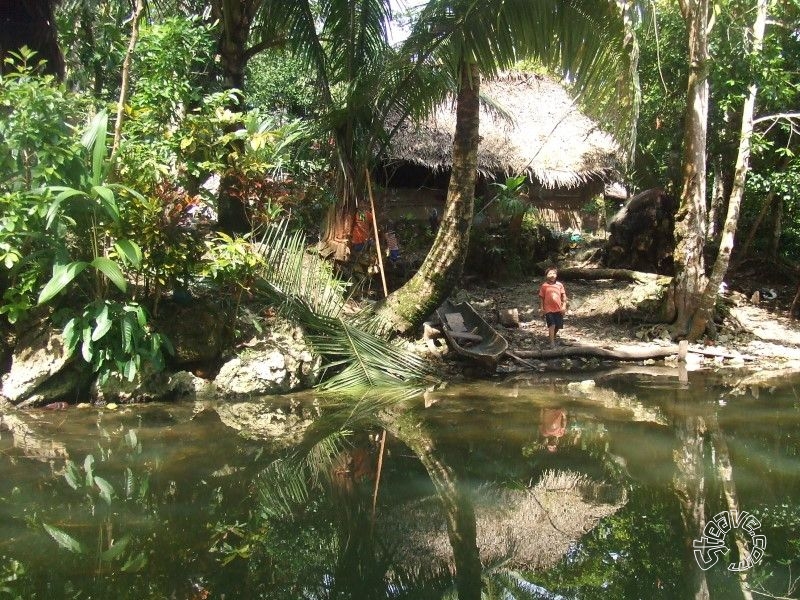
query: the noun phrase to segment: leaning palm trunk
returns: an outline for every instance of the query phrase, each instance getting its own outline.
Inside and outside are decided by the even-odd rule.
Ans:
[[[397,332],[404,333],[417,325],[445,299],[456,285],[462,273],[467,251],[473,214],[479,135],[479,95],[480,75],[476,64],[462,62],[460,84],[457,98],[456,115],[456,127],[452,155],[452,169],[442,222],[432,247],[421,267],[408,283],[387,298],[377,312]]]
[[[697,312],[692,321],[689,337],[695,339],[703,334],[712,317],[719,287],[727,273],[734,241],[749,163],[754,110],[758,87],[756,83],[751,83],[743,108],[740,140],[733,184],[719,250],[708,284],[702,296]],[[758,0],[756,21],[753,26],[753,45],[751,51],[752,55],[759,55],[762,46],[768,10],[768,0]]]
[[[672,337],[682,338],[688,335],[706,284],[703,255],[705,238],[706,156],[709,86],[708,80],[709,60],[708,40],[710,11],[709,0],[680,0],[681,11],[688,27],[690,71],[689,75],[683,140],[682,187],[680,202],[675,221],[675,264],[674,297],[677,314],[672,327]]]

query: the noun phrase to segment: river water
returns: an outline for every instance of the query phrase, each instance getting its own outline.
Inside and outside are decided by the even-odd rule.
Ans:
[[[453,385],[421,394],[387,397],[372,393],[356,398],[331,398],[308,394],[215,406],[190,403],[34,411],[7,417],[0,431],[0,598],[267,598],[271,599],[484,598],[690,598],[741,598],[748,588],[758,597],[799,595],[795,579],[800,573],[800,379],[783,379],[779,385],[742,385],[740,377],[698,373],[679,378],[676,372],[629,368],[581,375],[547,373]]]

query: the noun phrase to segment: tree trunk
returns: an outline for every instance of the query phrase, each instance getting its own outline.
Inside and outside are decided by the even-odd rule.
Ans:
[[[131,66],[134,52],[138,38],[140,21],[144,11],[144,0],[136,0],[133,17],[131,24],[131,35],[126,53],[123,61],[121,81],[114,132],[113,144],[111,153],[113,158],[119,148],[121,137],[124,109],[127,99],[130,79],[131,77]]]
[[[733,184],[719,249],[709,281],[703,294],[696,314],[693,318],[689,335],[690,339],[696,339],[703,334],[709,321],[713,316],[718,290],[727,272],[734,243],[741,203],[744,194],[746,178],[748,173],[755,104],[758,88],[756,82],[749,85],[748,95],[743,106],[740,139]],[[756,18],[753,28],[751,55],[756,57],[761,51],[767,15],[768,0],[758,0]]]
[[[708,215],[706,238],[709,241],[716,241],[719,234],[718,228],[721,215],[723,209],[725,193],[725,181],[722,168],[722,159],[718,156],[714,162],[713,189],[711,203]]]
[[[463,63],[461,69],[461,80],[457,98],[456,115],[456,126],[452,156],[452,169],[442,221],[432,247],[420,269],[403,287],[391,294],[376,311],[397,332],[404,333],[421,324],[424,320],[450,293],[460,279],[467,251],[473,213],[479,139],[479,95],[480,75],[476,65]]]
[[[9,66],[5,61],[9,52],[15,52],[25,46],[37,53],[34,61],[45,60],[44,70],[63,81],[65,71],[65,62],[58,43],[55,15],[56,0],[0,0],[0,74],[6,72]]]
[[[244,90],[244,76],[248,58],[247,45],[254,14],[261,1],[257,0],[215,0],[212,4],[212,17],[220,23],[220,37],[218,41],[218,50],[221,61],[223,87],[227,89]],[[249,230],[250,226],[245,207],[237,194],[232,193],[239,180],[232,172],[221,177],[218,195],[218,212],[219,226],[224,230],[230,232],[244,232]],[[240,111],[244,108],[241,103],[231,106],[231,109]],[[240,141],[234,141],[230,144],[242,146]]]
[[[705,432],[705,423],[702,417],[694,415],[681,415],[677,430],[678,437],[681,443],[673,453],[676,466],[676,473],[673,479],[673,486],[679,501],[685,536],[685,559],[690,575],[693,597],[697,600],[707,600],[710,596],[704,571],[698,566],[693,553],[692,540],[701,538],[705,527],[705,485],[703,455],[703,436]]]
[[[690,333],[692,320],[698,308],[706,283],[704,268],[706,173],[707,122],[709,87],[708,79],[709,59],[708,41],[710,12],[709,8],[710,0],[680,0],[681,10],[688,29],[690,70],[689,75],[683,141],[682,176],[682,188],[679,207],[675,219],[675,236],[676,244],[674,256],[675,271],[674,296],[677,315],[672,327],[672,335],[676,338],[686,337]]]
[[[756,218],[752,224],[745,240],[737,254],[737,259],[736,263],[738,264],[748,256],[757,231],[772,204],[775,197],[775,191],[771,190],[764,199],[762,205]]]
[[[774,201],[773,218],[773,225],[772,234],[768,251],[768,257],[772,259],[777,259],[779,250],[779,246],[782,230],[783,211],[784,207],[783,200],[780,196],[777,196]]]

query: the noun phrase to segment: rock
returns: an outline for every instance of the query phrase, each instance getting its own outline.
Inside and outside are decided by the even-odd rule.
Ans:
[[[162,372],[156,373],[145,367],[130,381],[113,376],[109,377],[102,385],[95,381],[91,388],[91,396],[97,402],[103,402],[110,403],[115,402],[124,403],[143,402],[167,399],[171,394],[168,374]]]
[[[498,318],[501,325],[511,328],[516,328],[520,326],[520,319],[517,307],[512,309],[500,309],[498,312]]]
[[[14,404],[24,403],[25,407],[59,400],[77,392],[82,382],[86,381],[85,370],[78,365],[67,368],[74,363],[67,355],[60,332],[55,331],[48,322],[37,322],[28,329],[21,333],[13,353],[10,371],[2,378],[2,395]]]
[[[317,383],[319,376],[320,359],[312,355],[299,327],[288,327],[284,325],[270,331],[264,338],[252,340],[242,353],[223,364],[214,382],[220,394],[237,396],[281,394],[308,388]]]
[[[193,373],[185,371],[181,371],[171,375],[169,384],[171,392],[181,398],[188,398],[201,400],[213,398],[216,394],[216,388],[213,382],[197,377]]]
[[[185,305],[170,301],[162,304],[159,317],[154,319],[154,325],[159,332],[167,335],[175,350],[175,356],[171,358],[170,363],[179,366],[197,363],[211,362],[218,359],[224,347],[224,329],[226,320],[220,310],[212,304],[198,300],[191,304]]]
[[[247,401],[224,403],[219,403],[214,409],[223,423],[227,426],[238,431],[245,437],[252,439],[269,440],[283,447],[289,447],[301,441],[306,430],[319,414],[318,407],[298,404],[294,402],[287,403],[282,399],[277,402],[273,402],[261,399],[256,401]]]

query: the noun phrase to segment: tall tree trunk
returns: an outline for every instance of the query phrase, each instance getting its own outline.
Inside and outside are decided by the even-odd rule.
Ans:
[[[723,209],[725,193],[725,179],[723,175],[722,162],[722,158],[718,155],[714,162],[713,188],[711,202],[707,220],[707,224],[706,239],[711,242],[716,241],[719,234],[718,228],[721,215]]]
[[[228,89],[242,90],[244,86],[244,77],[247,61],[247,47],[252,22],[259,0],[214,0],[211,7],[212,18],[220,23],[220,36],[218,42],[218,50],[221,62],[223,86]],[[220,227],[229,232],[244,232],[250,229],[249,219],[240,197],[233,191],[239,182],[235,174],[230,172],[222,176],[218,193],[218,210]],[[242,111],[244,106],[240,103],[231,106],[232,110]],[[230,142],[241,151],[241,141]]]
[[[693,319],[689,335],[690,339],[695,339],[703,334],[709,321],[713,316],[718,290],[727,272],[733,247],[749,164],[754,111],[758,88],[757,83],[751,83],[743,106],[740,139],[733,184],[719,250],[712,271],[709,281],[703,294],[696,314]],[[768,0],[758,0],[756,17],[753,28],[751,55],[756,57],[761,51],[768,10]]]
[[[17,51],[24,46],[37,52],[36,61],[45,60],[44,70],[63,81],[65,71],[65,63],[58,42],[55,18],[55,8],[60,0],[0,0],[0,73],[5,73],[9,66],[5,62],[8,52]]]
[[[462,66],[456,109],[456,127],[452,155],[452,169],[442,221],[432,247],[420,269],[403,287],[391,294],[377,310],[378,314],[398,332],[403,333],[420,324],[449,294],[458,282],[462,273],[467,251],[473,214],[479,140],[479,97],[480,75],[477,67],[473,62]]]
[[[111,153],[113,158],[120,146],[124,111],[125,104],[127,101],[133,55],[138,38],[140,21],[144,11],[144,0],[136,0],[133,17],[131,25],[131,34],[128,47],[123,61],[121,82],[114,131],[114,135],[112,149]]]
[[[709,594],[705,573],[698,565],[693,554],[692,540],[701,538],[706,524],[705,517],[705,484],[703,458],[703,435],[705,431],[705,421],[700,415],[680,415],[677,430],[680,445],[674,452],[676,471],[673,481],[673,485],[679,501],[685,536],[685,561],[690,574],[693,597],[697,600],[708,600]]]
[[[783,199],[779,196],[777,196],[774,201],[773,216],[773,224],[772,233],[768,250],[768,257],[775,260],[778,256],[779,246],[782,230],[783,211],[784,209]]]
[[[682,188],[675,224],[675,235],[676,245],[674,255],[675,268],[674,289],[674,298],[677,314],[672,327],[672,337],[681,338],[690,334],[692,320],[698,308],[706,283],[703,254],[705,238],[706,163],[708,99],[709,93],[708,73],[709,63],[708,39],[710,18],[710,0],[680,0],[680,6],[688,31],[689,61],[690,65],[683,139]]]

